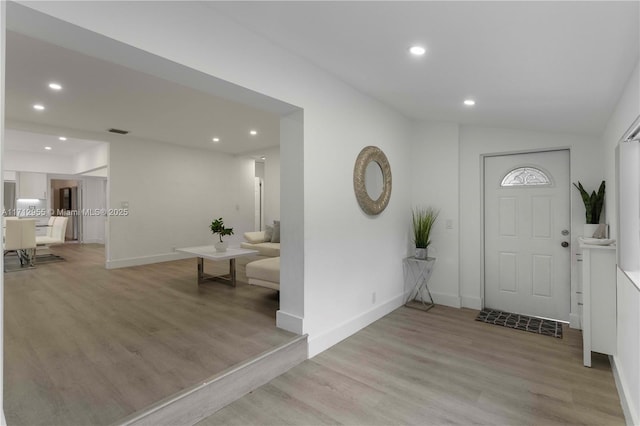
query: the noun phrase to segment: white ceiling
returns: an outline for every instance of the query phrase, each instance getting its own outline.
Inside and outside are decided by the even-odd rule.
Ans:
[[[600,135],[640,54],[640,2],[387,2],[202,2],[214,13],[225,13],[244,26],[325,69],[355,87],[416,120],[436,120],[491,126]],[[159,74],[183,83],[179,84],[11,31],[7,35],[6,91],[6,119],[22,130],[52,127],[97,133],[113,127],[131,131],[130,136],[220,151],[232,154],[255,153],[279,143],[279,114],[213,95],[208,88],[221,85],[209,76],[195,76],[177,69],[177,64],[161,61],[155,67],[165,69]],[[33,13],[12,3],[8,26],[40,28]],[[412,43],[425,44],[429,52],[423,58],[411,58],[406,51]],[[46,85],[53,79],[65,86],[60,93],[51,92]],[[474,108],[463,107],[462,101],[469,96],[478,102]],[[48,109],[38,113],[31,108],[35,102],[43,102]],[[247,134],[252,127],[259,131],[257,138]],[[211,143],[214,136],[221,137],[221,144]],[[181,78],[200,81],[196,86]],[[256,99],[255,94],[242,94],[248,99]]]
[[[39,153],[43,153],[47,152],[58,155],[66,156],[70,157],[93,148],[103,143],[103,142],[68,137],[66,141],[60,141],[56,135],[28,132],[12,129],[6,129],[5,132],[4,146],[5,150]],[[49,151],[45,150],[47,146],[53,148]]]
[[[17,122],[21,130],[28,130],[31,123],[34,131],[45,126],[67,129],[72,136],[74,130],[105,134],[106,130],[113,127],[130,131],[130,137],[152,140],[214,150],[231,154],[253,153],[279,144],[279,116],[137,71],[24,35],[9,31],[7,35],[6,58],[6,116],[8,127]],[[56,92],[47,87],[52,80],[63,85],[63,90]],[[36,102],[46,105],[45,111],[36,111],[32,107]],[[251,128],[259,131],[255,137],[249,134]],[[213,143],[212,137],[221,138],[219,143]]]
[[[482,125],[590,134],[601,133],[638,59],[640,51],[640,2],[518,2],[261,2],[209,2],[209,6],[230,16],[238,22],[296,54],[304,57],[349,83],[410,117],[421,120],[439,120]],[[406,51],[413,42],[426,45],[429,53],[420,59],[410,57]],[[461,102],[469,96],[478,101],[474,108],[465,108]]]

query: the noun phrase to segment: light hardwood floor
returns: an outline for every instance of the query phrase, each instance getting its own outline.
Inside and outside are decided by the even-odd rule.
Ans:
[[[291,340],[295,335],[275,328],[275,313],[278,307],[278,297],[275,291],[240,283],[235,289],[217,282],[196,286],[196,260],[192,259],[114,270],[104,270],[104,248],[98,245],[67,244],[51,250],[65,258],[65,262],[39,265],[33,270],[5,273],[5,318],[4,407],[8,425],[100,425],[109,424],[238,363]],[[221,273],[229,264],[205,263],[206,272]],[[238,279],[244,282],[244,261],[238,260]]]
[[[456,424],[519,425],[590,424],[597,425],[623,425],[624,420],[608,360],[605,356],[594,356],[593,368],[582,367],[581,332],[566,328],[563,340],[473,321],[478,311],[437,306],[427,313],[402,307],[321,354],[307,361],[200,422],[200,426],[225,425],[316,425],[320,424],[385,425],[411,424],[422,425]]]

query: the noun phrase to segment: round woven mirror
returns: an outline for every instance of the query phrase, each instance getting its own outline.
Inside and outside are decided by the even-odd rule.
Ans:
[[[390,166],[386,156],[380,149],[374,146],[366,146],[359,154],[355,163],[353,180],[356,198],[360,206],[365,213],[371,215],[376,215],[380,213],[385,209],[389,202],[392,188],[392,180]],[[381,194],[374,200],[369,194]],[[372,162],[376,163],[379,167],[371,167]],[[381,189],[380,186],[380,178],[378,178],[381,171]],[[370,188],[369,186],[379,186]]]

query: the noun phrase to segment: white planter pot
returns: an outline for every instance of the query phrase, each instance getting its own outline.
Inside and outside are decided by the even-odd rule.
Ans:
[[[216,252],[223,252],[227,251],[228,244],[226,241],[220,242],[221,241],[218,241],[214,242],[214,245]]]
[[[584,224],[583,227],[583,237],[588,238],[592,238],[593,234],[594,234],[598,227],[598,224]]]
[[[428,255],[428,248],[416,248],[415,251],[415,258],[418,259],[426,260]]]

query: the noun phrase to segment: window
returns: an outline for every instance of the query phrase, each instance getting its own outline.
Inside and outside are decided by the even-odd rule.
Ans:
[[[501,187],[520,186],[528,186],[551,185],[551,181],[545,172],[539,169],[532,167],[519,167],[509,172],[503,179],[501,183]]]
[[[619,143],[617,150],[618,158],[618,174],[617,178],[618,192],[617,208],[618,218],[618,265],[636,285],[640,287],[640,170],[638,166],[640,162],[640,144],[636,142]]]
[[[640,288],[640,170],[640,115],[625,134],[616,148],[617,188],[617,211],[618,217],[617,242],[618,266],[636,286]]]

